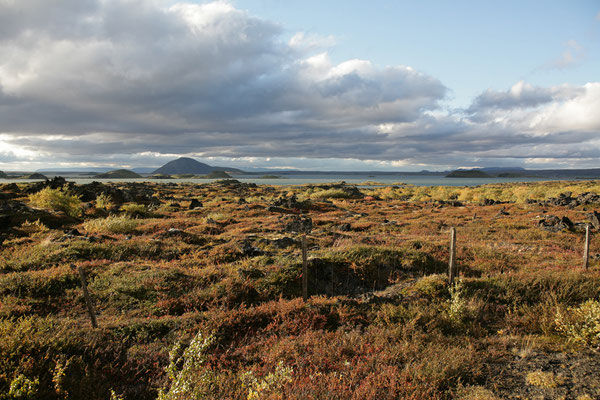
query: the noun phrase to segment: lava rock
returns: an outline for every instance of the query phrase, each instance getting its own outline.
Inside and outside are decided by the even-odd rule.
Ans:
[[[574,226],[573,222],[569,218],[565,216],[561,218],[553,215],[549,215],[542,219],[538,222],[538,226],[542,229],[552,232],[556,232],[561,231],[566,229],[568,230],[572,230]]]
[[[203,204],[197,199],[192,199],[190,204],[189,207],[190,210],[194,210],[192,209],[203,207]]]

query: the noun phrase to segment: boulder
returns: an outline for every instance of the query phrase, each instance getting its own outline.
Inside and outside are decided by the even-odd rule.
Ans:
[[[593,228],[598,229],[600,229],[600,215],[598,212],[594,211],[591,213],[586,214]]]
[[[202,207],[204,205],[197,199],[192,199],[190,204],[189,207],[190,210],[194,210],[193,209]]]
[[[285,221],[284,230],[286,232],[303,233],[307,233],[311,232],[313,224],[312,223],[312,219],[309,217],[295,216],[288,217]]]
[[[556,232],[561,231],[566,229],[568,230],[572,230],[574,226],[573,222],[569,218],[565,216],[561,218],[553,215],[549,215],[542,219],[538,222],[538,226],[542,229],[552,232]]]

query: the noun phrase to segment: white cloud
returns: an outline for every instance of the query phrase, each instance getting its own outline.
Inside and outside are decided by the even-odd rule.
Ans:
[[[288,42],[288,44],[290,47],[300,51],[317,51],[328,48],[333,47],[336,43],[336,38],[332,35],[326,36],[322,36],[314,34],[307,34],[304,32],[298,32],[292,36]]]
[[[577,41],[573,40],[569,40],[563,44],[564,49],[560,56],[544,64],[540,69],[556,69],[561,70],[577,66],[584,60],[586,56],[586,52],[584,47],[580,45]]]

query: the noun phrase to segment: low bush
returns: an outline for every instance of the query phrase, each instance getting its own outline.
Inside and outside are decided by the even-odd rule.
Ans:
[[[79,196],[73,195],[59,189],[54,189],[47,187],[38,192],[30,195],[29,196],[29,201],[31,205],[35,207],[57,211],[63,211],[68,215],[74,217],[80,216],[82,212],[81,202]]]
[[[96,197],[96,208],[100,208],[102,209],[109,210],[113,208],[115,204],[114,203],[110,195],[103,193],[102,193]]]
[[[142,204],[133,203],[129,203],[122,206],[121,205],[121,210],[127,215],[133,217],[141,216],[140,217],[147,215],[148,211],[146,206]]]
[[[558,332],[562,334],[572,341],[590,346],[600,346],[600,301],[594,300],[589,300],[576,307],[570,307],[565,310],[557,310],[555,321]]]

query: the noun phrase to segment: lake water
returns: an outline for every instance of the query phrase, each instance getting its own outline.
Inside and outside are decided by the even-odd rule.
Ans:
[[[350,184],[361,184],[365,186],[372,186],[371,181],[387,185],[409,184],[419,186],[473,186],[496,183],[525,182],[530,182],[556,180],[551,178],[446,178],[442,176],[399,175],[386,174],[382,175],[370,174],[312,174],[290,174],[281,179],[261,179],[260,176],[242,175],[232,177],[242,182],[254,183],[264,185],[289,185],[322,184],[343,181]],[[94,181],[107,182],[142,182],[165,183],[195,183],[200,184],[215,181],[214,179],[150,179],[146,178],[130,179],[100,179],[73,177],[66,176],[67,181],[79,184],[86,184]],[[7,179],[0,179],[0,183],[14,183],[36,182],[39,180]]]

